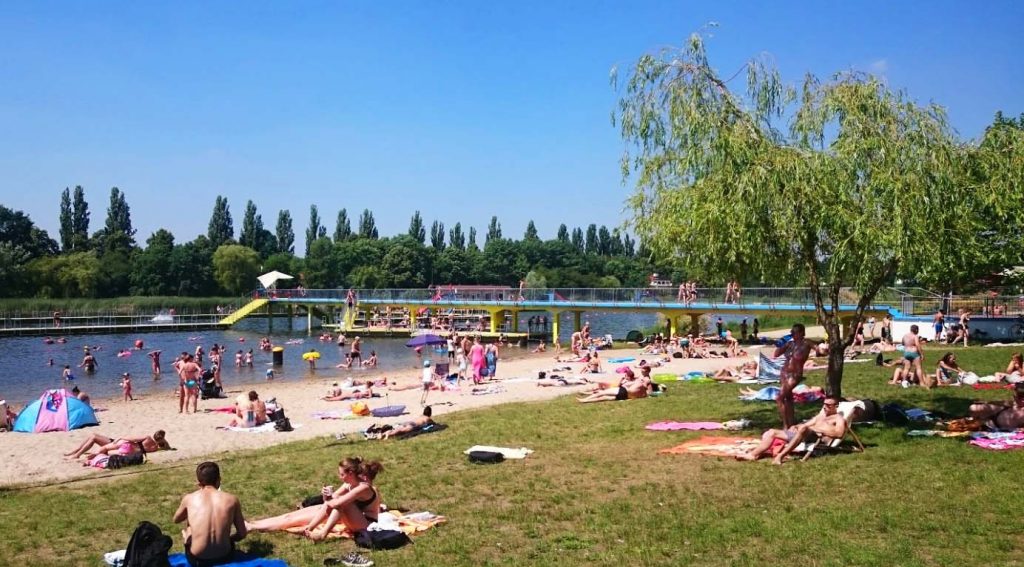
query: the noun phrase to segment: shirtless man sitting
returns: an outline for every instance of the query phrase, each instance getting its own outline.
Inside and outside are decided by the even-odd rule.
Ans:
[[[1024,427],[1024,382],[1018,382],[1013,385],[1013,400],[1006,402],[978,402],[970,405],[969,412],[971,416],[985,423],[985,426],[991,429],[1006,430],[1013,430]]]
[[[773,460],[773,464],[781,465],[784,458],[788,455],[802,442],[806,439],[809,433],[814,433],[824,438],[831,439],[841,438],[845,435],[848,425],[844,417],[838,413],[839,400],[833,397],[827,397],[823,403],[822,410],[808,421],[785,429],[770,429],[763,434],[761,442],[756,448],[745,454],[737,455],[737,459],[755,461],[769,451],[777,439],[786,443]]]
[[[812,346],[805,338],[805,328],[803,324],[795,323],[791,329],[791,340],[778,346],[773,355],[774,359],[785,355],[785,361],[780,372],[781,391],[776,401],[782,419],[783,429],[787,430],[796,423],[794,406],[793,389],[804,380],[804,365],[809,357]]]
[[[246,537],[247,531],[239,500],[236,496],[219,490],[221,482],[219,466],[212,462],[204,462],[197,466],[196,475],[199,489],[183,497],[179,507],[172,518],[175,523],[186,522],[186,526],[182,533],[186,557],[191,567],[199,567],[219,564],[230,559],[234,553],[234,544]],[[236,533],[230,533],[233,525]]]

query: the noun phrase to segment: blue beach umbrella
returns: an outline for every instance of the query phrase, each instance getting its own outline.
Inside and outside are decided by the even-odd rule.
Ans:
[[[420,347],[432,345],[444,345],[447,341],[442,337],[432,334],[425,334],[414,337],[406,343],[406,347]]]

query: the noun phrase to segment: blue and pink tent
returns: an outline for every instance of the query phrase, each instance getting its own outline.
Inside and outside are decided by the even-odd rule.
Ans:
[[[65,389],[46,390],[38,400],[25,407],[17,417],[14,423],[13,431],[35,433],[53,431],[66,431],[92,425],[98,425],[93,409]]]

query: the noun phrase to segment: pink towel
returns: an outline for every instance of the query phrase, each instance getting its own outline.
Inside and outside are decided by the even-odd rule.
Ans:
[[[723,429],[723,425],[718,422],[682,422],[664,421],[650,424],[646,426],[646,430],[659,431],[665,431],[688,430],[694,431],[699,430],[716,430]]]
[[[1011,434],[1003,434],[993,438],[977,436],[968,443],[985,449],[1001,451],[1019,449],[1024,449],[1024,433],[1015,433]]]

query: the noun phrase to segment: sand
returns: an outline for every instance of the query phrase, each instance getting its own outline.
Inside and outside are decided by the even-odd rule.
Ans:
[[[203,411],[231,405],[236,395],[254,388],[250,385],[231,384],[229,375],[224,376],[227,399],[199,400],[198,414],[179,414],[177,397],[174,393],[154,394],[128,402],[118,399],[94,400],[100,425],[68,432],[53,432],[42,434],[0,433],[0,485],[25,484],[42,484],[117,473],[83,466],[62,456],[94,433],[115,437],[148,435],[163,428],[174,451],[162,451],[148,455],[150,462],[161,464],[204,457],[215,459],[224,453],[344,433],[355,434],[373,423],[401,422],[420,414],[420,390],[397,391],[367,401],[371,408],[392,404],[405,404],[409,413],[401,417],[386,419],[368,417],[346,420],[321,420],[311,417],[314,412],[348,410],[350,403],[321,401],[332,381],[344,379],[344,370],[320,369],[315,379],[271,381],[255,386],[261,399],[277,398],[296,430],[286,433],[273,431],[256,433],[215,430],[231,421],[231,414]],[[542,400],[578,393],[587,387],[539,387],[533,382],[515,380],[519,378],[535,378],[539,370],[550,370],[557,366],[582,367],[579,363],[556,363],[551,353],[528,354],[512,349],[509,358],[499,361],[498,380],[489,384],[502,386],[505,392],[488,395],[471,395],[465,384],[460,392],[430,392],[427,403],[450,402],[454,405],[434,406],[434,417],[443,422],[444,413],[511,402]],[[740,359],[675,359],[653,372],[682,374],[695,370],[711,371],[738,364],[755,356],[756,350],[750,356]],[[644,358],[637,349],[617,349],[601,353],[604,358],[631,357]],[[401,384],[419,384],[418,373],[413,370],[387,378]],[[605,363],[606,373],[586,376],[591,379],[615,381],[621,376],[611,371],[618,365]],[[358,380],[374,376],[368,373],[359,373]]]

